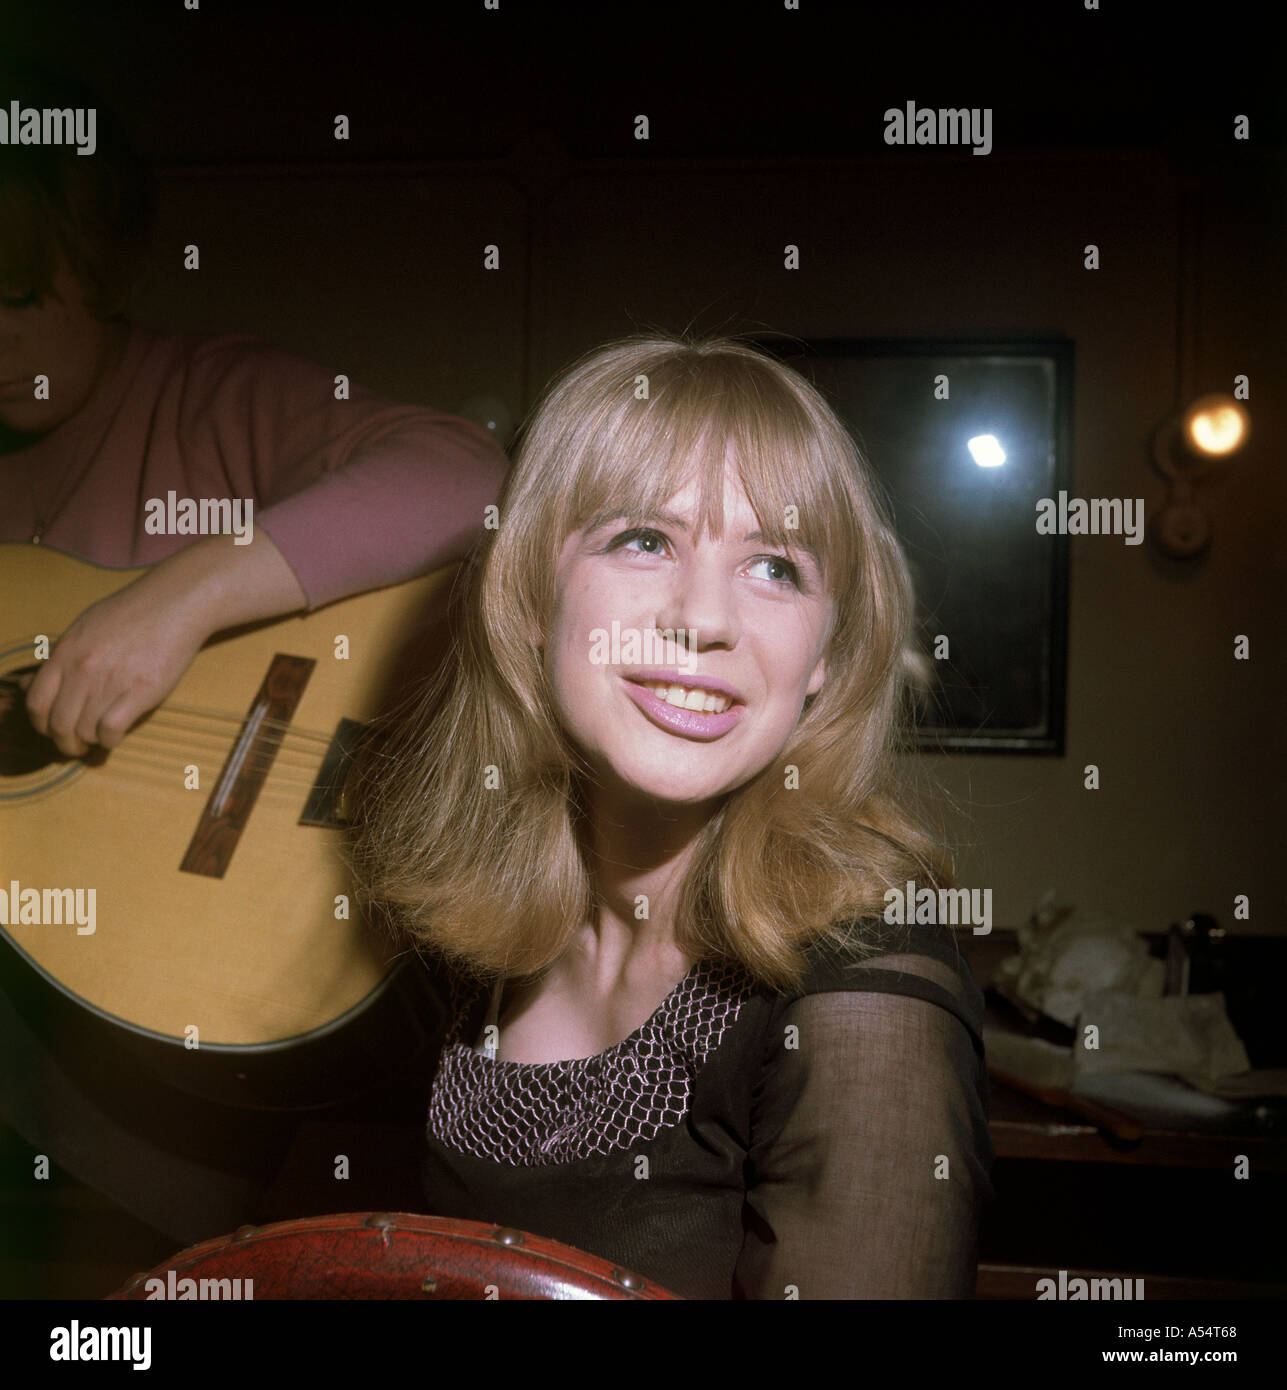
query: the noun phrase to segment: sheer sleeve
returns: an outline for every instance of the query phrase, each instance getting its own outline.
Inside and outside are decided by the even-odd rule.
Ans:
[[[992,1194],[989,1176],[993,1153],[987,1118],[987,1085],[981,1038],[982,997],[967,969],[946,957],[906,952],[883,955],[848,969],[843,982],[793,1000],[780,1012],[770,1035],[754,1105],[748,1176],[746,1228],[732,1293],[739,1298],[968,1298],[974,1296],[979,1211]]]

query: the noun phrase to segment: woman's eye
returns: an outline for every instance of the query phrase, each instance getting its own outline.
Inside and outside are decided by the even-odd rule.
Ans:
[[[798,567],[783,556],[763,556],[752,563],[756,565],[766,565],[779,572],[770,576],[774,582],[791,584],[800,587],[800,573]]]
[[[611,544],[611,549],[619,549],[638,541],[646,542],[650,545],[655,544],[659,546],[664,543],[665,538],[659,532],[646,528],[633,528],[616,537]],[[659,553],[658,549],[647,548],[641,553],[652,554]]]
[[[621,533],[610,542],[608,549],[615,550],[631,546],[638,542],[643,548],[634,553],[661,554],[661,547],[667,543],[664,534],[650,528],[636,527]],[[783,555],[761,556],[752,563],[752,567],[761,565],[770,567],[771,572],[768,576],[772,582],[779,584],[789,584],[803,589],[801,575],[798,567]]]

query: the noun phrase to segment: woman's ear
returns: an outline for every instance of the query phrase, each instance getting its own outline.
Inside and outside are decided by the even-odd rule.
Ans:
[[[821,690],[826,680],[826,656],[819,658],[811,675],[806,695],[812,696],[817,695]]]

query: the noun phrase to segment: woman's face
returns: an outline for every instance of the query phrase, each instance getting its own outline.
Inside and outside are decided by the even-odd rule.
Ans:
[[[546,673],[563,727],[604,781],[663,801],[695,805],[731,792],[764,769],[779,754],[801,717],[805,697],[822,689],[833,609],[816,558],[794,547],[787,557],[757,537],[758,523],[733,469],[725,464],[724,537],[695,536],[696,487],[689,483],[656,518],[620,519],[569,536],[558,559],[555,610],[544,655]],[[694,709],[699,700],[718,708],[721,695],[731,702],[721,713]],[[684,688],[664,698],[653,692],[661,686]]]
[[[82,289],[63,261],[54,276],[52,292],[37,302],[23,292],[23,287],[6,287],[0,300],[0,424],[16,431],[40,435],[55,428],[81,408],[123,344],[122,326],[97,320],[86,307]],[[34,398],[34,379],[38,374],[49,377],[49,399],[40,401]]]

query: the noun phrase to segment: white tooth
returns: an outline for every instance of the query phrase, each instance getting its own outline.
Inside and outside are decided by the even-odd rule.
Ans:
[[[711,693],[699,688],[653,683],[648,683],[644,686],[658,698],[676,707],[694,711],[716,714],[724,712],[729,706],[731,702],[728,698],[718,694]]]

